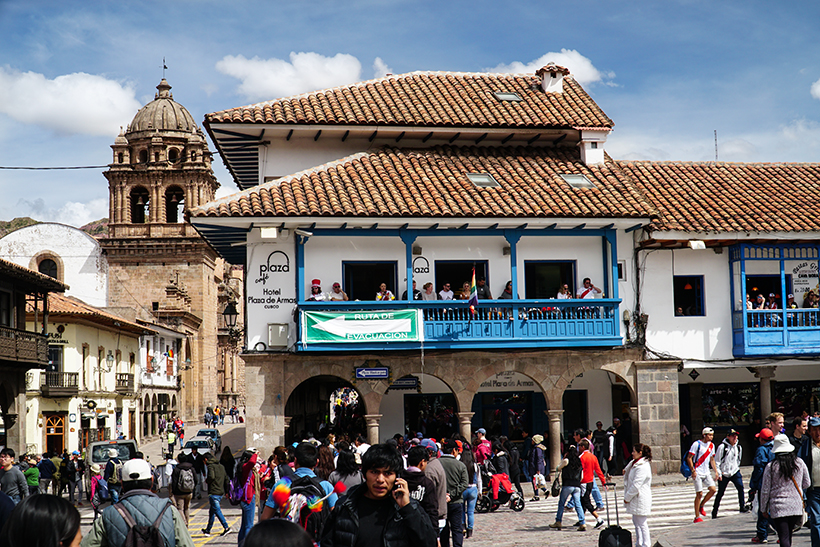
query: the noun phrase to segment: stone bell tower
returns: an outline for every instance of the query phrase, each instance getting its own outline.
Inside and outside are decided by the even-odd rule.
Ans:
[[[109,183],[109,234],[101,243],[109,264],[109,306],[122,309],[136,309],[136,317],[187,334],[185,347],[180,350],[177,408],[167,408],[168,412],[191,418],[202,416],[205,407],[218,402],[217,370],[218,288],[223,279],[224,264],[214,251],[183,218],[184,210],[212,200],[219,185],[211,170],[211,155],[203,133],[186,108],[174,101],[169,83],[163,78],[157,87],[155,99],[139,110],[125,132],[120,132],[112,146],[114,159],[104,174]],[[144,423],[141,427],[143,437],[157,434],[155,427]],[[156,398],[144,397],[142,412],[158,412],[145,405],[153,405]],[[149,364],[141,362],[143,369],[151,369]]]

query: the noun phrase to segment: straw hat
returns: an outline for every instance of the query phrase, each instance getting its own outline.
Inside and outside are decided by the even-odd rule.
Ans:
[[[776,454],[785,453],[789,453],[793,451],[794,447],[789,440],[789,438],[784,434],[779,434],[775,436],[772,452]]]

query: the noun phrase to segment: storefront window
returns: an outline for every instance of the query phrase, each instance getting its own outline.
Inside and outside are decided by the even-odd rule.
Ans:
[[[713,427],[730,427],[737,428],[751,425],[755,419],[760,419],[760,411],[757,404],[759,397],[759,384],[722,384],[718,385],[704,385],[702,389],[703,413],[703,424]]]
[[[425,438],[441,439],[450,436],[458,431],[458,422],[455,411],[456,405],[455,396],[451,393],[444,394],[406,394],[404,398],[405,420],[405,429],[408,434],[421,432]]]

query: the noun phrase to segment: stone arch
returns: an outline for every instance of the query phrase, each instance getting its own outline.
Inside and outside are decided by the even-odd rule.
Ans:
[[[366,425],[364,417],[367,413],[367,409],[372,408],[371,403],[366,400],[358,386],[338,375],[318,374],[307,378],[295,386],[288,386],[286,393],[284,411],[286,417],[290,420],[286,436],[288,440],[301,440],[299,433],[303,430],[311,433],[318,438],[320,434],[317,429],[321,423],[330,418],[331,405],[331,396],[338,388],[349,388],[356,392],[357,405],[348,409],[350,413],[340,414],[333,427],[339,432],[366,434]]]
[[[634,379],[635,375],[634,364],[633,360],[624,360],[626,361],[612,362],[599,366],[594,363],[583,361],[574,363],[555,381],[554,388],[550,390],[550,394],[548,398],[548,407],[558,409],[562,407],[563,393],[576,377],[582,373],[594,370],[599,370],[612,373],[622,380],[629,390],[632,407],[637,405],[637,398]]]
[[[43,250],[32,257],[29,264],[29,269],[43,273],[46,275],[50,275],[59,281],[63,282],[64,280],[65,268],[63,260],[58,254],[48,250]],[[56,267],[56,273],[55,275],[42,271],[41,266],[44,266],[45,261],[52,261]]]
[[[165,210],[165,223],[178,223],[182,218],[181,214],[185,206],[185,192],[179,185],[171,185],[166,189],[164,194]]]
[[[443,438],[460,431],[459,424],[459,405],[456,394],[447,380],[433,375],[428,372],[417,371],[394,378],[391,388],[400,380],[410,377],[416,378],[419,383],[417,389],[386,389],[377,412],[380,417],[380,438],[384,439],[396,433],[404,434],[406,429],[413,431],[423,431],[427,437]],[[409,399],[404,395],[411,395]]]
[[[143,224],[148,222],[148,217],[147,212],[150,206],[150,194],[148,190],[142,186],[135,186],[130,190],[129,197],[130,222],[134,224]]]

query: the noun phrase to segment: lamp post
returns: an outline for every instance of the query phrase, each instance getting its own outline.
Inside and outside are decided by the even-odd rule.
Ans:
[[[107,364],[107,366],[106,371],[109,372],[113,369],[115,358],[111,350],[108,350],[108,353],[105,359]]]
[[[231,329],[235,328],[238,316],[238,312],[236,306],[234,302],[229,302],[226,306],[222,314],[228,328]]]

